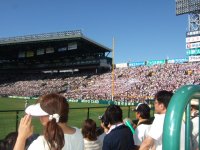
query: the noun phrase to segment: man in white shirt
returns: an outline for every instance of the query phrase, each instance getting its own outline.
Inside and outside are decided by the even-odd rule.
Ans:
[[[149,132],[148,135],[142,143],[140,147],[140,150],[146,150],[152,148],[154,145],[156,149],[157,150],[162,150],[162,139],[163,129],[165,114],[170,100],[173,94],[174,93],[167,91],[163,90],[158,92],[155,94],[155,100],[154,104],[155,108],[155,118],[152,124]]]

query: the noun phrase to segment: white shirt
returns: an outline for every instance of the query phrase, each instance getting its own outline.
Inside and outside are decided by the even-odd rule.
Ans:
[[[102,150],[102,147],[103,143],[98,139],[95,141],[90,141],[84,138],[84,150]]]
[[[64,134],[65,142],[65,144],[62,150],[83,150],[84,148],[83,136],[82,135],[80,131],[80,129],[79,129],[75,127],[74,127],[76,130],[77,131],[73,134]],[[40,136],[35,140],[34,140],[28,148],[28,150],[49,150],[49,147],[47,142],[44,137],[45,136]]]
[[[165,114],[154,114],[155,117],[153,122],[150,128],[148,135],[154,139],[154,142],[156,150],[162,150],[162,139],[163,129]]]
[[[135,130],[135,134],[133,134],[134,141],[135,145],[136,145],[140,146],[144,139],[146,138],[149,131],[151,125],[145,124],[140,124]]]
[[[154,143],[156,150],[162,150],[162,142],[163,128],[164,124],[165,114],[154,114],[155,118],[150,128],[148,135],[154,139]],[[185,150],[185,125],[182,121],[180,135],[180,150]]]

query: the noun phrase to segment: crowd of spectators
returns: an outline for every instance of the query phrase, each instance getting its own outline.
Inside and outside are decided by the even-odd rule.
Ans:
[[[53,92],[63,93],[67,98],[78,99],[97,99],[110,100],[112,97],[112,83],[114,83],[114,90],[113,94],[115,100],[125,101],[124,100],[132,101],[151,98],[157,91],[164,89],[170,91],[174,91],[183,85],[190,84],[200,84],[200,63],[186,63],[184,64],[169,64],[149,66],[143,66],[132,68],[118,68],[114,70],[114,80],[112,80],[112,73],[110,72],[105,73],[101,74],[90,73],[86,74],[77,74],[61,73],[47,74],[43,73],[37,74],[1,74],[0,83],[0,96],[28,96],[32,97]]]

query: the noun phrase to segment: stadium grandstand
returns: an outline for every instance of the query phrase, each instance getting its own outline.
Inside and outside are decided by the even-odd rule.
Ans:
[[[84,36],[80,30],[20,36],[0,39],[0,97],[28,98],[32,98],[52,92],[61,93],[71,102],[78,100],[89,103],[87,100],[93,101],[108,100],[115,100],[116,104],[121,105],[128,105],[129,102],[136,104],[145,100],[152,100],[156,92],[163,90],[172,91],[174,94],[164,112],[156,112],[157,114],[152,125],[156,132],[161,135],[162,142],[152,138],[153,141],[146,143],[154,143],[154,149],[157,142],[161,146],[163,150],[179,150],[183,146],[187,150],[191,149],[195,146],[192,142],[193,134],[193,130],[200,126],[199,120],[196,125],[191,123],[191,119],[195,119],[191,112],[191,101],[194,100],[199,104],[200,100],[200,26],[200,0],[196,1],[188,0],[176,0],[176,10],[177,15],[189,13],[191,16],[190,29],[186,34],[186,48],[187,50],[185,58],[178,59],[148,60],[144,61],[113,64],[113,59],[108,56],[112,50]],[[79,120],[84,113],[83,109],[80,109],[78,115],[70,120]],[[164,104],[160,103],[157,96],[155,100],[155,107],[165,107]],[[180,135],[183,121],[184,120],[185,136]],[[195,150],[200,148],[199,139],[199,127],[198,130],[198,135],[195,133],[198,138],[198,144]],[[16,132],[18,123],[19,115],[17,110],[16,117]],[[193,31],[192,24],[195,19],[196,28]],[[156,120],[158,115],[165,115],[165,117],[159,118],[159,122]],[[3,110],[3,120],[10,120],[5,115]],[[13,123],[4,122],[6,127]],[[198,105],[199,110],[195,117],[199,117],[200,109]],[[128,106],[128,116],[130,116],[130,106]],[[87,108],[87,118],[89,118],[89,108]],[[183,139],[186,145],[180,145]],[[94,113],[96,119],[97,117],[97,112]],[[108,105],[111,101],[106,101]],[[92,108],[96,110],[97,106]]]
[[[84,36],[80,30],[76,30],[70,31],[51,33],[37,34],[32,35],[20,36],[5,38],[0,38],[0,72],[16,72],[20,73],[31,72],[37,72],[52,71],[56,72],[65,71],[74,71],[85,72],[86,70],[90,72],[99,72],[106,71],[111,69],[111,65],[112,59],[108,56],[111,51],[110,49]]]
[[[159,90],[164,89],[174,91],[183,85],[190,84],[200,84],[200,66],[199,61],[191,62],[187,59],[153,60],[141,62],[132,62],[119,64],[115,64],[114,75],[114,81],[111,73],[112,59],[108,56],[111,51],[112,50],[84,36],[79,30],[74,31],[60,32],[55,33],[41,34],[0,39],[0,70],[1,74],[0,83],[0,96],[12,96],[35,97],[51,92],[55,92],[64,94],[69,99],[94,100],[112,100],[112,90],[114,90],[114,100],[131,102],[140,101],[147,99],[151,99],[154,94]],[[114,82],[114,88],[112,85]]]

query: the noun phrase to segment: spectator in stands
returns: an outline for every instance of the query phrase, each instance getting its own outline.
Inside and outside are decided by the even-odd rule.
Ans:
[[[191,102],[191,122],[192,138],[191,140],[192,150],[198,150],[199,148],[199,99],[192,99]]]
[[[135,109],[134,110],[136,113],[136,119],[138,119],[138,122],[135,130],[135,134],[133,135],[135,144],[136,145],[139,147],[144,140],[147,136],[147,134],[150,128],[151,123],[152,125],[152,120],[150,118],[150,108],[147,104],[143,103],[139,103]]]
[[[15,145],[14,150],[20,150],[24,149],[25,145],[25,140],[31,135],[33,131],[33,127],[31,124],[31,116],[36,116],[40,117],[41,124],[44,126],[44,135],[39,136],[29,147],[28,150],[33,150],[37,149],[44,150],[51,149],[62,150],[60,149],[66,150],[64,149],[71,150],[82,150],[83,148],[83,138],[81,133],[79,129],[77,128],[73,128],[67,125],[69,108],[69,104],[68,103],[64,97],[58,94],[48,94],[43,96],[39,99],[39,103],[30,106],[24,111],[29,115],[26,115],[21,119],[18,131],[18,135],[16,144]]]
[[[68,73],[52,73],[22,74],[1,74],[0,83],[0,95],[9,96],[37,96],[43,94],[54,92],[58,93],[62,93],[66,95],[66,98],[75,99],[79,99],[80,97],[83,99],[100,99],[111,100],[111,83],[110,85],[111,77],[111,72],[101,74],[89,73],[70,74]],[[199,62],[195,63],[173,64],[168,64],[148,66],[143,66],[131,68],[119,68],[115,69],[115,96],[115,100],[122,101],[126,100],[131,101],[137,101],[141,102],[147,98],[153,98],[153,94],[158,91],[164,89],[170,91],[174,91],[183,85],[188,84],[193,84],[197,85],[200,84],[200,63]],[[189,71],[189,74],[185,73]]]
[[[152,124],[149,132],[148,135],[142,143],[140,147],[140,150],[144,150],[152,148],[154,145],[156,149],[157,150],[162,150],[162,138],[164,122],[165,114],[167,110],[168,105],[172,96],[173,96],[173,93],[169,91],[163,90],[159,91],[155,94],[155,101],[154,105],[155,109],[155,118]],[[181,138],[182,136],[184,140],[184,136],[185,131],[184,126],[185,128],[184,124],[182,124],[181,131]],[[185,141],[181,139],[181,150],[185,150],[184,149],[185,144],[183,144],[184,142]]]
[[[109,106],[108,106],[104,114],[105,120],[107,123],[108,121],[109,130],[106,135],[103,142],[103,150],[132,150],[135,148],[134,145],[133,135],[131,131],[128,127],[123,124],[122,115],[122,111],[120,107],[116,105],[111,105]]]
[[[95,121],[94,121],[91,119],[86,119],[83,123],[82,128],[82,132],[84,140],[84,150],[101,150],[102,148],[103,143],[97,138],[96,128],[96,124]]]

